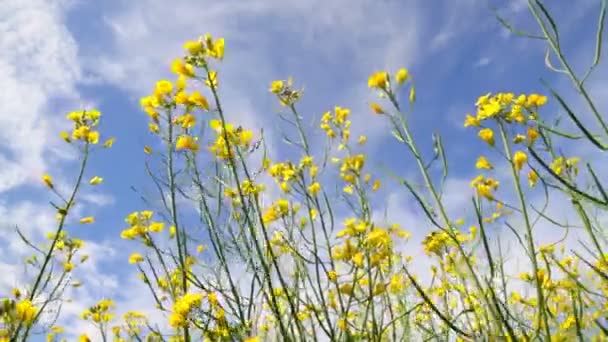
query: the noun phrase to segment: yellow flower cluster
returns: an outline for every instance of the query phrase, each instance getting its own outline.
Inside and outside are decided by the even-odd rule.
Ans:
[[[17,320],[23,322],[27,325],[31,325],[34,321],[38,312],[38,308],[29,300],[25,299],[25,300],[18,301],[15,305],[14,313]]]
[[[253,181],[247,179],[243,180],[240,187],[244,196],[257,196],[266,189],[263,184],[258,184]],[[224,195],[232,199],[234,205],[240,204],[239,194],[237,189],[227,188],[224,191]]]
[[[343,158],[341,167],[340,168],[340,177],[346,182],[353,185],[361,174],[361,171],[364,166],[367,157],[363,154],[358,154],[353,156]]]
[[[114,316],[112,312],[115,306],[114,302],[110,299],[102,299],[95,305],[89,308],[84,310],[81,314],[81,318],[85,320],[90,320],[96,323],[104,323],[108,322],[112,320]]]
[[[547,97],[539,94],[520,95],[516,97],[513,93],[500,93],[493,95],[489,93],[478,98],[476,103],[477,111],[476,115],[467,114],[464,123],[464,127],[481,127],[483,122],[491,119],[502,120],[506,123],[516,123],[528,126],[526,135],[517,134],[513,140],[515,144],[527,141],[531,146],[539,135],[537,128],[532,124],[536,119],[538,115],[537,110],[546,104]],[[491,128],[485,127],[478,132],[478,136],[490,146],[495,146],[494,133]]]
[[[71,140],[81,140],[90,144],[97,144],[99,141],[99,132],[93,129],[98,125],[101,114],[98,110],[92,110],[88,111],[84,110],[82,111],[74,111],[67,114],[66,118],[74,123],[74,127],[71,133]],[[70,142],[70,135],[66,132],[62,132],[61,135],[66,142]]]
[[[199,307],[202,301],[203,295],[199,293],[187,293],[180,297],[176,300],[173,306],[172,312],[169,318],[169,324],[173,327],[177,327],[186,326],[188,317],[190,312],[195,308]]]
[[[494,198],[493,192],[499,187],[499,181],[492,178],[487,178],[483,175],[479,175],[471,181],[471,187],[476,189],[478,195],[484,197],[489,200],[493,200]]]
[[[188,150],[192,152],[197,152],[199,149],[198,138],[187,135],[182,135],[177,138],[176,145],[176,150]]]
[[[274,164],[269,167],[268,172],[273,178],[280,187],[282,191],[286,193],[290,192],[291,188],[290,182],[296,180],[296,176],[300,170],[293,163],[289,162],[279,163]],[[302,168],[307,166],[306,165],[302,165]]]
[[[453,237],[448,232],[444,231],[434,231],[428,234],[423,241],[423,244],[426,254],[430,254],[441,255],[450,252],[450,248],[456,246],[455,238],[458,243],[463,243],[467,241],[471,241],[475,239],[476,235],[476,229],[471,229],[471,232],[468,234],[464,234],[457,230],[453,229],[452,231]]]
[[[347,143],[350,137],[350,129],[352,122],[348,119],[351,113],[349,109],[338,106],[334,107],[334,114],[330,111],[325,112],[321,119],[320,128],[325,131],[327,137],[331,138],[335,138],[339,134],[342,140],[342,144]]]
[[[577,165],[580,159],[576,157],[571,158],[557,157],[552,162],[550,166],[551,169],[555,174],[560,175],[567,173],[573,176],[578,175],[578,167]]]
[[[222,60],[224,56],[225,44],[225,38],[218,38],[214,40],[210,34],[206,34],[205,36],[200,38],[196,41],[188,41],[183,45],[184,49],[188,51],[190,57],[197,58],[201,58],[208,57],[220,60]]]
[[[61,251],[65,249],[69,250],[69,251],[73,250],[80,249],[84,246],[84,241],[80,239],[69,237],[65,231],[61,231],[59,234],[53,233],[49,233],[46,235],[47,239],[52,240],[57,239],[55,247],[56,248]]]
[[[143,256],[139,253],[132,253],[129,258],[129,260],[128,260],[130,264],[137,264],[142,262],[145,260]]]
[[[172,95],[173,85],[170,81],[163,80],[158,82],[153,95],[141,99],[141,105],[152,120],[149,124],[149,128],[152,133],[160,134],[160,115],[158,110],[161,108],[167,108],[176,105],[184,105],[187,113],[177,117],[172,120],[172,124],[178,125],[184,130],[184,134],[177,137],[176,146],[177,150],[187,149],[196,152],[199,148],[195,138],[187,134],[196,125],[196,117],[191,113],[195,108],[199,108],[203,110],[209,110],[209,105],[206,98],[200,93],[195,91],[189,95],[185,92],[185,82],[181,76],[178,82],[177,91]]]
[[[376,88],[382,90],[388,90],[389,88],[389,78],[390,78],[387,72],[381,71],[383,72],[376,72],[371,75],[368,80],[368,87],[371,88]]]
[[[293,81],[291,77],[286,81],[282,80],[278,80],[272,81],[269,91],[277,96],[280,102],[284,106],[292,106],[301,98],[302,92],[297,90],[293,89]]]
[[[141,237],[144,241],[144,242],[149,241],[150,238],[148,234],[151,232],[156,233],[162,232],[164,228],[165,224],[161,222],[151,221],[154,214],[152,211],[142,211],[140,212],[134,212],[128,215],[125,220],[130,226],[129,228],[122,231],[121,234],[121,238],[131,240]]]
[[[485,120],[499,116],[507,122],[516,122],[521,124],[525,124],[527,120],[534,120],[537,116],[536,111],[546,104],[547,100],[546,96],[535,94],[526,95],[522,94],[516,97],[513,93],[499,93],[495,95],[489,93],[478,98],[476,103],[477,109],[477,114],[475,118],[477,122],[481,122]]]
[[[270,246],[273,247],[273,253],[275,257],[280,255],[285,254],[291,251],[288,241],[285,237],[284,233],[280,231],[275,231],[273,234],[272,238],[270,240]],[[270,252],[269,255],[271,255]]]
[[[211,120],[209,124],[212,129],[214,130],[216,137],[215,143],[208,148],[218,159],[230,159],[234,157],[235,149],[237,147],[243,150],[248,149],[253,139],[253,132],[239,127],[235,129],[232,124],[228,123],[223,124],[221,120]]]
[[[141,327],[146,326],[147,322],[147,318],[145,314],[141,312],[135,311],[127,311],[123,316],[126,325],[125,329],[127,334],[130,336],[135,336],[141,334]],[[116,341],[123,341],[120,337],[121,327],[119,326],[114,326],[112,329]],[[158,338],[159,336],[153,336]],[[153,340],[152,338],[148,339]]]
[[[372,268],[380,266],[383,272],[387,272],[390,261],[395,256],[393,250],[393,235],[403,238],[407,238],[410,234],[399,227],[396,223],[387,229],[362,220],[354,218],[349,218],[344,221],[344,228],[337,233],[336,238],[345,238],[343,243],[332,248],[332,256],[334,260],[346,262],[359,269]],[[350,283],[345,283],[341,285],[340,291],[348,294],[352,294],[354,289]],[[379,294],[385,290],[384,284],[379,283],[375,285],[374,293]],[[358,284],[362,287],[369,286],[368,279],[364,278]],[[334,282],[337,278],[337,274],[333,271],[327,276]],[[392,285],[394,291],[397,291],[396,286]]]
[[[388,96],[393,99],[396,94],[394,91],[407,82],[412,80],[410,72],[404,68],[400,68],[393,77],[397,86],[394,90],[391,84],[391,78],[388,72],[384,71],[379,71],[372,74],[368,79],[368,87],[373,89],[380,90],[383,94]],[[375,114],[385,114],[387,113],[378,103],[370,103],[370,107]],[[415,88],[412,81],[409,92],[409,98],[410,104],[414,102],[416,97]]]
[[[142,98],[140,102],[142,107],[152,120],[149,124],[150,131],[155,134],[161,134],[161,127],[160,112],[163,110],[171,112],[178,106],[184,106],[184,115],[166,118],[170,125],[178,125],[183,130],[175,140],[176,151],[185,150],[196,152],[200,149],[198,138],[191,135],[190,131],[196,124],[197,120],[193,112],[195,110],[210,111],[210,106],[207,98],[198,91],[189,93],[185,90],[187,86],[186,79],[196,77],[196,68],[201,67],[208,71],[206,58],[209,57],[221,60],[224,54],[224,38],[213,40],[209,34],[197,41],[189,41],[184,46],[190,55],[174,60],[171,66],[172,71],[179,76],[175,84],[167,80],[158,81],[152,95]],[[217,87],[217,72],[208,70],[209,77],[205,80],[207,85]],[[147,148],[145,153],[150,153],[151,149]]]
[[[290,207],[289,201],[283,199],[279,199],[270,206],[263,214],[262,219],[264,224],[268,224],[286,216],[289,212],[289,205]]]

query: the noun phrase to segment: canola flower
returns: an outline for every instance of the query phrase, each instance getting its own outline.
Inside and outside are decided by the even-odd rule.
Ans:
[[[402,97],[412,105],[415,101],[414,78],[405,67],[393,73],[378,71],[370,75],[367,86],[381,94],[381,99],[369,105],[377,120],[388,120],[393,137],[411,154],[421,183],[399,179],[426,221],[405,222],[424,237],[417,258],[424,257],[424,271],[431,281],[422,280],[412,264],[415,245],[405,243],[412,234],[378,213],[382,207],[372,200],[396,185],[375,171],[365,150],[366,135],[350,136],[355,116],[348,107],[336,106],[324,113],[315,125],[329,145],[324,155],[313,154],[297,108],[304,92],[295,88],[293,79],[271,81],[268,91],[284,106],[284,119],[292,123],[297,137],[285,137],[303,154],[295,160],[272,161],[261,135],[226,119],[218,91],[226,41],[207,35],[183,44],[186,55],[176,58],[169,67],[178,79],[157,81],[151,94],[141,99],[142,109],[148,116],[147,128],[167,149],[143,147],[151,162],[159,158],[163,172],[149,171],[159,192],[158,209],[134,211],[126,216],[121,238],[137,249],[124,260],[133,265],[157,310],[164,314],[163,329],[152,323],[144,312],[128,311],[121,318],[114,315],[117,305],[110,299],[102,299],[82,312],[81,318],[115,341],[167,339],[171,341],[216,340],[263,341],[279,336],[299,341],[323,336],[331,340],[388,340],[428,338],[462,341],[486,339],[565,341],[590,336],[601,342],[599,320],[607,311],[604,299],[608,294],[602,277],[608,270],[608,257],[589,228],[594,256],[588,260],[568,253],[563,243],[538,244],[532,231],[534,219],[525,192],[540,193],[550,187],[570,197],[584,225],[593,226],[586,208],[603,200],[576,182],[583,177],[580,158],[560,154],[546,137],[554,133],[543,123],[541,110],[549,99],[541,94],[487,93],[475,101],[476,113],[465,115],[464,126],[476,134],[485,150],[470,167],[481,173],[470,182],[474,196],[471,211],[453,219],[445,204],[443,180],[439,182],[412,135],[400,103]],[[11,297],[0,301],[0,342],[16,336],[27,337],[46,301],[36,282],[34,286],[14,289]],[[40,279],[54,279],[46,265],[57,265],[62,274],[71,273],[89,256],[75,256],[84,243],[62,229],[73,202],[56,205],[59,228],[41,248],[49,254],[28,259],[28,264],[42,269]],[[531,264],[516,277],[506,274],[502,251],[496,251],[494,236],[488,232],[521,221],[525,233],[517,236]],[[59,135],[67,143],[91,148],[100,142],[98,111],[81,111],[68,114],[74,128]],[[47,337],[51,342],[65,332],[60,326],[52,326]],[[499,173],[503,160],[511,168],[513,180]],[[443,159],[444,148],[436,138],[434,148],[437,160]],[[503,183],[512,182],[517,201],[512,201]],[[52,177],[45,173],[41,181],[55,193]],[[193,208],[182,206],[187,200],[195,204],[196,220],[189,220]],[[94,175],[87,183],[99,186],[105,179]],[[505,281],[522,283],[520,287],[494,286]],[[82,225],[96,222],[92,215],[79,219]],[[524,191],[519,179],[526,177],[529,187]],[[102,146],[111,147],[114,141],[111,137]],[[79,341],[93,340],[87,335],[80,335]],[[72,287],[87,286],[75,280]]]

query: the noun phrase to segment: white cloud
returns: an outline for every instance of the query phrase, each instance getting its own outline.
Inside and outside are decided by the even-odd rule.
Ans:
[[[15,232],[16,226],[34,243],[41,242],[45,234],[56,228],[55,211],[45,200],[51,198],[46,195],[39,196],[34,200],[17,200],[28,192],[20,192],[24,185],[40,184],[40,175],[49,170],[55,177],[58,190],[66,187],[63,180],[69,173],[69,168],[60,168],[59,162],[73,159],[75,155],[58,137],[59,130],[65,128],[63,114],[82,102],[76,86],[81,77],[77,45],[64,22],[66,13],[76,1],[40,0],[27,1],[13,0],[0,1],[0,17],[5,18],[0,25],[0,83],[2,87],[0,98],[0,161],[0,192],[15,194],[11,201],[0,201],[0,228],[2,235],[0,242],[0,272],[0,294],[6,294],[12,287],[25,285],[30,279],[32,271],[27,272],[22,264],[24,258],[32,254],[32,250],[24,244]],[[100,272],[98,261],[111,252],[111,248],[89,242],[85,250],[93,255],[89,262],[76,272],[91,283],[90,291],[96,294],[102,286],[116,287],[116,281],[110,276]],[[108,203],[109,197],[99,193],[89,193],[84,200]],[[85,300],[63,306],[68,312],[71,306],[91,304]],[[34,187],[35,192],[42,187]]]
[[[0,24],[0,82],[3,88],[0,98],[0,143],[3,147],[0,151],[0,161],[3,166],[0,172],[0,193],[35,179],[47,168],[47,161],[44,157],[47,151],[52,150],[56,125],[53,119],[56,113],[50,113],[49,101],[58,97],[75,100],[78,96],[73,89],[80,73],[77,57],[77,47],[72,37],[63,24],[61,10],[67,3],[61,2],[7,0],[0,3],[0,16],[7,19]]]
[[[476,67],[483,67],[489,65],[491,61],[491,59],[487,57],[482,57],[473,65]]]

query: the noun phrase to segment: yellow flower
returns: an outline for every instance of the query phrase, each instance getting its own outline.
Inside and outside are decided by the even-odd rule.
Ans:
[[[516,151],[513,157],[513,162],[516,169],[516,170],[520,170],[527,161],[528,157],[527,156],[524,152],[520,151]]]
[[[321,185],[317,182],[313,182],[308,188],[308,191],[312,194],[310,195],[316,196],[321,189]]]
[[[176,118],[176,121],[181,124],[182,128],[187,129],[193,128],[195,126],[196,122],[196,118],[193,114],[189,113],[183,115]]]
[[[243,342],[261,342],[261,339],[259,337],[255,336],[251,337],[249,337],[244,339]]]
[[[69,137],[69,133],[65,131],[61,131],[63,132],[60,132],[60,137],[65,141],[69,143],[71,142],[71,141]]]
[[[485,104],[480,107],[477,114],[478,118],[482,120],[493,117],[497,115],[501,112],[502,108],[502,107],[501,103],[494,98]]]
[[[533,144],[535,140],[539,137],[539,132],[535,129],[531,127],[527,129],[527,136],[530,143],[531,144]]]
[[[216,306],[218,303],[218,296],[216,292],[210,292],[207,297],[207,298],[209,302],[212,306]]]
[[[86,217],[84,217],[79,220],[80,223],[83,224],[89,224],[94,222],[94,218],[90,216]]]
[[[278,94],[282,90],[284,86],[284,82],[281,80],[276,80],[271,82],[270,92],[276,94]]]
[[[238,136],[240,145],[245,146],[249,145],[251,141],[253,138],[253,132],[249,130],[242,130]]]
[[[132,253],[129,258],[129,263],[132,264],[136,264],[144,261],[144,258],[141,254],[137,253]]]
[[[539,107],[544,105],[547,101],[547,97],[539,94],[532,93],[527,97],[527,101],[526,106],[531,107],[536,106],[534,107]]]
[[[479,127],[480,125],[480,121],[475,117],[470,114],[467,114],[465,119],[464,126],[465,127],[473,126],[474,127]]]
[[[192,65],[188,63],[184,63],[181,58],[178,58],[173,61],[171,66],[171,70],[178,75],[186,77],[193,78],[195,75],[194,69]]]
[[[478,136],[484,141],[491,146],[494,146],[495,142],[494,138],[494,134],[492,130],[490,128],[486,128],[479,131]]]
[[[311,156],[304,156],[300,161],[300,167],[302,168],[307,167],[311,167],[313,164],[313,157]]]
[[[66,272],[69,272],[73,270],[74,266],[71,262],[67,262],[63,264],[63,267]]]
[[[318,172],[318,166],[315,165],[310,168],[310,176],[313,178],[315,178]]]
[[[184,43],[183,48],[188,51],[191,55],[195,55],[203,51],[205,49],[204,48],[201,41],[188,41]]]
[[[488,103],[491,95],[491,93],[488,93],[479,97],[475,104],[478,107],[480,107]]]
[[[353,263],[359,267],[363,267],[364,263],[364,257],[363,253],[359,252],[354,255],[353,255],[351,259]]]
[[[104,148],[108,148],[112,147],[115,141],[115,138],[113,137],[111,138],[110,138],[104,142],[103,146]]]
[[[345,186],[343,189],[344,192],[348,194],[353,194],[353,190],[352,186]]]
[[[368,82],[368,87],[371,88],[376,88],[386,90],[386,89],[388,85],[388,73],[384,72],[376,72],[369,77]]]
[[[470,185],[477,190],[477,193],[481,196],[486,197],[489,201],[494,199],[492,192],[498,188],[499,184],[497,180],[490,178],[486,179],[483,175],[479,175],[472,180]]]
[[[152,122],[150,122],[149,124],[148,122],[149,130],[149,131],[155,134],[158,134],[160,131],[160,129],[158,125]]]
[[[397,84],[401,85],[407,81],[410,77],[408,70],[404,68],[402,68],[398,70],[395,77]]]
[[[155,94],[161,96],[170,94],[173,88],[173,86],[171,82],[166,80],[161,80],[156,83]]]
[[[186,76],[182,75],[179,75],[177,80],[176,83],[176,92],[181,92],[186,88],[187,84],[186,80]]]
[[[63,327],[59,326],[52,326],[51,329],[54,333],[63,333],[64,331]]]
[[[95,176],[88,182],[92,185],[97,185],[103,182],[103,178],[96,176]]]
[[[34,306],[30,300],[23,300],[15,304],[15,313],[18,320],[23,322],[27,325],[31,325],[38,311],[38,309]]]
[[[374,191],[374,192],[378,190],[379,189],[381,185],[381,181],[379,180],[375,180],[373,184],[372,185],[372,191]]]
[[[528,174],[528,180],[530,188],[535,186],[538,179],[538,175],[534,170],[530,170]]]
[[[560,325],[560,329],[563,330],[568,330],[576,324],[576,319],[573,315],[569,315]]]
[[[348,330],[348,322],[344,319],[339,319],[337,323],[338,328],[344,331]]]
[[[405,282],[402,276],[398,274],[394,274],[391,278],[390,280],[389,287],[389,292],[393,294],[398,294],[402,292],[405,288]]]
[[[85,334],[78,336],[78,341],[81,342],[91,342],[90,338]]]
[[[66,117],[69,120],[76,122],[82,121],[84,117],[84,112],[82,111],[74,111],[67,114]]]
[[[375,114],[385,114],[385,112],[381,106],[379,104],[375,103],[370,103],[369,105],[372,110]]]
[[[191,136],[189,136],[183,135],[178,137],[176,144],[176,149],[178,150],[187,149],[196,152],[200,149],[196,140],[196,139]]]
[[[42,180],[49,188],[53,188],[54,186],[52,179],[52,178],[49,174],[45,174],[42,176]]]
[[[201,109],[205,110],[209,110],[209,104],[207,100],[200,92],[196,91],[194,91],[190,96],[188,99],[189,102],[200,107]]]
[[[205,84],[210,88],[214,88],[214,89],[218,87],[218,81],[217,72],[215,71],[209,71],[209,75],[207,79],[205,80]]]
[[[160,222],[151,222],[148,228],[149,231],[159,233],[157,232],[161,232],[164,228],[164,223]]]
[[[517,134],[513,139],[513,143],[518,144],[524,141],[525,141],[526,137],[520,134]]]
[[[480,156],[477,161],[476,164],[476,168],[481,169],[491,169],[493,168],[492,164],[488,161],[486,157],[482,156]]]
[[[211,57],[214,57],[219,60],[222,60],[224,56],[225,46],[225,39],[223,38],[218,38],[213,45],[213,53],[209,53]]]
[[[178,313],[175,313],[175,312],[171,314],[169,318],[169,325],[173,327],[185,326],[185,317]]]
[[[223,126],[221,120],[214,119],[209,121],[209,126],[218,133],[221,133],[223,129]],[[229,133],[230,132],[232,131],[231,126],[232,128],[231,124],[227,123],[226,124],[226,129]]]
[[[152,153],[152,149],[148,146],[144,146],[144,151],[146,154],[150,154]]]
[[[188,98],[189,98],[186,92],[184,91],[180,91],[176,93],[174,98],[177,105],[178,104],[185,105],[189,104]]]
[[[562,173],[564,166],[564,158],[562,157],[558,157],[551,163],[550,167],[552,171],[559,175]]]
[[[92,131],[88,133],[86,137],[87,142],[93,144],[97,144],[99,141],[99,132],[95,131]]]
[[[83,125],[73,130],[72,134],[72,138],[76,140],[85,139],[88,135],[90,131],[90,127]]]

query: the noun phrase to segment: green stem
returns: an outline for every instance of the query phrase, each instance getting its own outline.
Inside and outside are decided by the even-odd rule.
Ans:
[[[502,122],[498,121],[501,136],[503,144],[504,151],[511,165],[511,173],[515,189],[518,197],[522,215],[523,216],[526,230],[526,239],[528,246],[528,255],[532,263],[536,288],[538,300],[538,317],[539,323],[543,323],[546,335],[546,339],[551,340],[551,335],[550,328],[548,324],[548,319],[545,310],[545,300],[541,282],[538,274],[539,268],[533,236],[532,227],[527,210],[527,206],[521,185],[519,173],[512,160],[512,153],[506,131]]]

